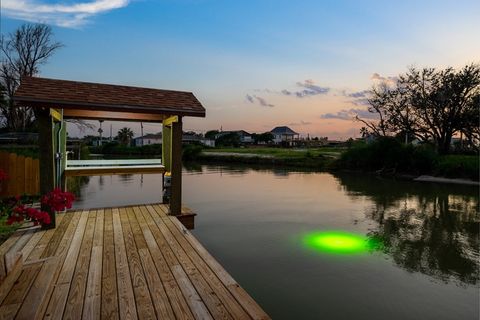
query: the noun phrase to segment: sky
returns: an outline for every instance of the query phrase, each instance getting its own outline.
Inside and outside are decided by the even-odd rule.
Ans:
[[[460,68],[468,63],[480,63],[480,1],[429,1],[367,1],[190,0],[1,0],[1,34],[8,34],[27,21],[51,24],[56,39],[65,45],[40,69],[42,77],[192,91],[207,109],[207,118],[185,118],[184,130],[205,131],[215,129],[266,132],[276,126],[287,125],[304,136],[326,136],[332,139],[358,137],[361,124],[352,120],[356,113],[367,118],[366,90],[382,81],[388,81],[411,67]],[[137,137],[140,133],[140,123],[112,123],[113,134],[125,125],[132,127]],[[69,135],[97,134],[98,125],[96,129],[81,131],[69,124]],[[162,126],[157,124],[145,124],[144,133],[159,132]],[[104,132],[109,135],[110,123],[103,123]]]

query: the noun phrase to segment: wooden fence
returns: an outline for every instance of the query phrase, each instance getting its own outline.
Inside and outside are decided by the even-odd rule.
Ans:
[[[39,183],[39,160],[8,152],[0,151],[0,169],[4,170],[8,175],[8,179],[0,183],[0,197],[20,195],[25,194],[32,195],[39,194],[40,190]]]

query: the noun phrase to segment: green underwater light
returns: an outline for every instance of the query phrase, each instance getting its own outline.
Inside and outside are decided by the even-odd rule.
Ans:
[[[375,246],[370,238],[356,234],[340,231],[324,231],[322,232],[313,232],[305,235],[303,240],[305,245],[310,248],[318,251],[335,254],[355,254],[367,252],[374,248]]]

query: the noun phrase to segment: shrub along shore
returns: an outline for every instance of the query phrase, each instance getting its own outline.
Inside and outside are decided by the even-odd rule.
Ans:
[[[344,170],[370,172],[388,176],[393,176],[412,179],[422,175],[428,175],[453,179],[464,179],[479,181],[479,158],[477,154],[459,154],[439,155],[432,146],[421,146],[405,145],[394,139],[384,138],[369,144],[358,144],[344,150],[327,149],[299,150],[286,149],[264,148],[208,149],[188,158],[205,162],[233,162],[251,164],[259,164],[303,168],[311,168],[330,171]]]

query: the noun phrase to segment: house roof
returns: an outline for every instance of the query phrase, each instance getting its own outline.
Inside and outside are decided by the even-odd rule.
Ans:
[[[270,132],[274,134],[287,134],[292,135],[299,134],[297,133],[288,127],[286,126],[278,126],[271,130]]]
[[[34,107],[45,107],[101,111],[173,115],[186,116],[205,117],[205,109],[193,94],[189,92],[166,90],[118,85],[83,82],[32,77],[26,77],[21,79],[21,83],[13,98],[17,104]]]

